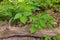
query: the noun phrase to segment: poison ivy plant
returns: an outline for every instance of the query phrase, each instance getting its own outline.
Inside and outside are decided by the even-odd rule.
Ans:
[[[42,12],[44,13],[41,13],[36,16],[32,16],[31,15],[30,20],[32,20],[32,23],[30,24],[32,24],[30,29],[33,29],[34,27],[35,30],[30,30],[31,33],[35,32],[37,30],[35,29],[40,29],[48,27],[45,25],[47,25],[51,28],[53,28],[52,21],[53,23],[55,19],[49,15],[48,14],[47,12]]]
[[[26,24],[27,20],[27,17],[33,14],[31,13],[26,12],[22,13],[17,13],[14,18],[14,20],[19,19],[20,19],[20,21],[24,24]]]

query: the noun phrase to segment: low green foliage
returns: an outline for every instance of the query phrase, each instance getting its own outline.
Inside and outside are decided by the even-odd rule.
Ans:
[[[29,20],[33,21],[30,23],[31,29],[30,27],[30,32],[33,33],[38,29],[40,29],[48,27],[53,28],[53,27],[52,23],[55,19],[49,15],[49,13],[44,11],[42,12],[40,14],[40,11],[42,11],[42,9],[50,8],[53,7],[56,11],[60,12],[60,3],[59,5],[60,1],[60,0],[2,0],[4,1],[0,2],[0,20],[7,19],[5,20],[9,20],[10,23],[15,22],[17,20],[21,22],[23,24],[27,24],[28,19]],[[36,9],[37,11],[38,9],[39,13],[35,15]]]
[[[42,12],[44,13],[39,14],[36,16],[32,16],[31,15],[30,20],[32,20],[30,31],[32,33],[33,33],[37,30],[35,29],[39,29],[46,28],[48,26],[51,28],[53,28],[52,21],[53,23],[55,19],[53,17],[49,16],[50,15],[46,12]],[[34,32],[33,30],[34,28]]]
[[[60,40],[60,34],[56,35],[54,38],[53,36],[53,40]]]
[[[51,37],[47,35],[44,35],[43,37],[36,39],[39,40],[60,40],[60,34],[57,35],[52,37]]]

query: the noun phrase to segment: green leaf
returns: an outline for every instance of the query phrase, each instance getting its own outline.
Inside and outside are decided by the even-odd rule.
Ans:
[[[18,2],[24,2],[24,0],[18,0]]]
[[[23,16],[22,17],[21,15],[20,20],[23,24],[26,24],[27,21],[27,17]]]
[[[49,16],[47,12],[43,12],[40,17],[40,18],[47,19],[48,17]]]
[[[38,19],[37,16],[30,16],[30,20],[33,20],[34,21]]]
[[[58,34],[53,38],[56,40],[60,40],[60,34]]]
[[[55,20],[52,16],[48,16],[48,21],[51,23],[55,21]]]
[[[53,39],[53,40],[57,40],[54,36]]]
[[[21,17],[22,15],[19,13],[17,13],[14,18],[14,20],[15,20]]]
[[[32,33],[36,32],[37,28],[36,30],[36,27],[32,26],[30,29],[30,33]]]
[[[45,37],[45,40],[51,40],[51,38],[49,37]]]
[[[42,19],[40,19],[39,22],[41,26],[45,28],[46,26],[46,20]]]
[[[33,14],[30,12],[24,12],[23,15],[25,16],[29,16]]]
[[[43,40],[51,40],[51,39],[48,35],[44,35],[45,39]]]
[[[48,23],[48,27],[51,28],[53,28],[53,25],[50,23]]]

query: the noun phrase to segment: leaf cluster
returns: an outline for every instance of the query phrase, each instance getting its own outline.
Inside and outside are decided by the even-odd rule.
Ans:
[[[60,3],[60,0],[2,0],[4,1],[0,2],[0,20],[5,19],[9,21],[11,24],[11,22],[15,22],[17,20],[23,24],[26,24],[28,20],[32,20],[31,24],[30,22],[31,29],[30,27],[30,32],[33,33],[38,29],[46,28],[46,26],[51,27],[49,28],[53,28],[52,23],[55,19],[52,17],[46,12],[45,11],[41,13],[40,12],[36,15],[33,14],[36,14],[32,12],[37,10],[42,11],[42,9],[38,7],[45,7],[43,8],[54,7],[58,12],[60,8],[59,1]],[[57,6],[56,7],[56,5],[57,5]]]
[[[36,39],[39,40],[60,40],[60,34],[56,34],[58,35],[51,37],[47,35],[44,35],[43,37]]]
[[[30,16],[30,20],[32,20],[30,31],[32,33],[33,33],[38,29],[47,28],[45,27],[53,28],[52,22],[53,23],[55,19],[48,14],[48,12],[44,12],[40,14],[39,14],[36,16]]]

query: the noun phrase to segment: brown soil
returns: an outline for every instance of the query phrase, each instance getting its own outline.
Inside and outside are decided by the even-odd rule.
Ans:
[[[18,27],[10,26],[8,22],[6,21],[4,21],[4,22],[0,24],[0,37],[1,39],[6,38],[8,38],[6,40],[10,39],[11,40],[11,38],[9,37],[19,36],[15,39],[18,40],[16,39],[27,40],[37,40],[35,38],[41,37],[45,36],[43,35],[46,34],[50,36],[55,36],[56,34],[60,34],[60,13],[55,13],[52,9],[47,11],[49,12],[51,16],[52,16],[57,20],[52,24],[55,24],[53,25],[57,27],[52,29],[49,29],[45,28],[47,29],[37,30],[38,31],[32,34],[29,32],[29,30],[30,26],[28,25],[23,26],[25,27]],[[52,13],[52,11],[53,11],[53,12]],[[19,37],[21,38],[18,38]],[[33,39],[33,37],[34,37],[34,38]],[[14,39],[14,38],[13,37],[13,39]]]

